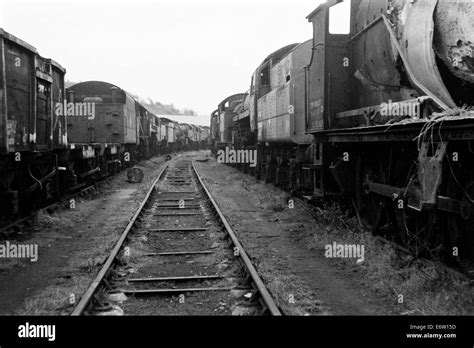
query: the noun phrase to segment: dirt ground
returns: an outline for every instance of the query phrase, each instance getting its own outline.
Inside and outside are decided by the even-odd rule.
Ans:
[[[332,240],[338,236],[327,232],[334,229],[334,223],[318,217],[314,213],[314,208],[295,198],[293,208],[288,205],[289,195],[274,186],[257,182],[255,178],[223,164],[216,163],[207,152],[201,152],[194,157],[207,158],[208,162],[196,162],[197,167],[210,191],[220,206],[282,311],[288,315],[400,315],[408,310],[397,302],[396,291],[390,293],[385,284],[374,285],[364,272],[365,262],[359,264],[354,260],[325,258],[324,249],[313,247],[315,236],[324,235]],[[91,197],[77,199],[75,210],[60,210],[52,214],[43,213],[38,216],[36,223],[21,236],[21,243],[39,245],[39,258],[37,262],[0,259],[0,315],[25,314],[68,315],[72,310],[71,295],[77,302],[94,278],[145,194],[150,184],[164,164],[163,158],[156,158],[139,165],[146,177],[141,184],[131,184],[126,181],[126,171],[113,178],[110,184]],[[440,313],[435,311],[425,313]]]
[[[395,297],[387,297],[367,287],[362,280],[356,267],[346,267],[340,260],[324,258],[324,252],[315,252],[308,247],[307,241],[315,232],[315,223],[309,211],[311,208],[298,199],[294,199],[294,208],[290,209],[287,201],[290,197],[286,193],[271,185],[257,182],[253,177],[243,174],[236,169],[216,162],[212,158],[208,162],[198,163],[197,167],[208,187],[245,248],[252,258],[260,274],[275,297],[278,304],[287,315],[380,315],[399,314]]]
[[[38,244],[38,261],[0,259],[0,315],[20,314],[27,315],[44,314],[61,315],[68,314],[73,310],[72,298],[77,301],[94,278],[125,227],[145,195],[148,188],[164,163],[164,158],[155,158],[137,165],[144,173],[144,179],[141,184],[127,182],[126,171],[120,173],[98,192],[89,197],[77,198],[75,209],[60,210],[52,214],[40,213],[32,227],[22,231],[21,241],[10,241],[21,244]]]

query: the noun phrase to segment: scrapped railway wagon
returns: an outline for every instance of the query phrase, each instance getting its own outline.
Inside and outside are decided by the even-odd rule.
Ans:
[[[152,113],[148,111],[149,115],[149,147],[151,155],[157,155],[161,154],[160,143],[161,145],[160,132],[161,130],[160,121],[159,117]]]
[[[124,90],[110,83],[99,81],[88,81],[73,85],[67,89],[68,102],[75,106],[82,105],[83,109],[94,110],[94,115],[85,115],[68,116],[67,121],[69,146],[71,153],[68,159],[67,170],[73,173],[70,177],[79,178],[83,181],[89,177],[93,178],[96,173],[105,176],[116,171],[122,164],[131,163],[137,160],[140,141],[140,112],[144,113],[137,102]]]
[[[246,94],[244,93],[239,93],[230,96],[221,101],[221,102],[218,106],[217,117],[217,121],[218,131],[216,131],[215,147],[215,151],[222,150],[226,148],[232,146],[232,131],[234,127],[233,119],[234,115],[234,110],[238,104],[242,103],[245,98]],[[211,123],[212,128],[216,126]]]
[[[179,132],[177,136],[178,140],[178,151],[183,151],[187,149],[191,149],[193,147],[195,134],[194,136],[194,130],[193,126],[190,125],[185,123],[178,123],[178,126]]]
[[[193,130],[193,138],[192,149],[195,150],[199,149],[200,142],[201,136],[201,129],[200,127],[195,125],[191,125],[191,126]]]
[[[202,149],[208,149],[209,145],[210,128],[207,126],[199,126],[200,130],[199,148]]]
[[[279,185],[288,186],[292,189],[302,184],[300,178],[305,175],[304,157],[307,149],[314,138],[306,133],[305,110],[305,72],[304,67],[309,63],[313,44],[311,39],[301,44],[295,44],[284,47],[268,56],[253,74],[249,96],[250,110],[249,114],[251,129],[257,130],[258,148],[258,172],[260,177],[266,181],[274,181]]]
[[[58,159],[67,146],[65,117],[54,112],[56,103],[61,103],[64,96],[64,81],[65,69],[53,60],[41,57],[35,48],[22,40],[0,29],[0,195],[1,217],[31,209],[34,203],[51,199],[59,194],[58,179]]]
[[[256,150],[257,140],[257,127],[255,123],[251,125],[250,114],[250,96],[247,92],[243,102],[237,105],[234,110],[234,114],[233,119],[234,127],[232,131],[233,144],[236,149],[251,150]]]
[[[216,145],[217,147],[217,143],[219,140],[219,117],[218,110],[216,110],[211,113],[210,120],[210,130],[209,139],[211,151],[214,155],[217,151]]]
[[[178,151],[177,140],[177,136],[179,132],[178,130],[178,126],[177,122],[175,122],[167,118],[163,117],[159,117],[160,119],[160,134],[161,148],[164,153],[170,153]]]
[[[151,116],[148,110],[144,106],[137,102],[138,108],[138,122],[137,120],[139,137],[138,144],[138,148],[137,155],[138,159],[149,159],[152,155],[151,147],[151,143],[153,140],[151,137]]]

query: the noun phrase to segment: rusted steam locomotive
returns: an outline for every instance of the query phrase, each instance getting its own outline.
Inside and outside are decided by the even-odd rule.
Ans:
[[[474,2],[446,0],[359,0],[345,1],[331,0],[321,5],[306,18],[313,26],[313,39],[297,45],[286,46],[268,56],[252,75],[250,88],[236,107],[223,101],[211,117],[211,139],[214,151],[229,146],[237,150],[254,149],[258,151],[258,164],[255,170],[244,164],[239,165],[264,180],[275,183],[309,199],[331,196],[346,196],[371,230],[397,240],[418,254],[441,254],[472,270],[474,255],[474,33]]]

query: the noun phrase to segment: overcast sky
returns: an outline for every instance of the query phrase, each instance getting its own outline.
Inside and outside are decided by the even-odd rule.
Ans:
[[[267,55],[285,45],[306,40],[312,37],[311,24],[304,18],[320,4],[321,0],[103,0],[0,0],[0,27],[36,47],[41,55],[56,60],[67,69],[66,80],[73,81],[102,80],[113,83],[144,98],[151,98],[166,104],[173,103],[176,107],[193,109],[202,115],[209,115],[226,96],[248,90],[252,72]]]

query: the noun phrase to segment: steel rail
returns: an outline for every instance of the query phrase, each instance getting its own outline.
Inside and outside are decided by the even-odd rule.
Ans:
[[[132,229],[154,190],[156,185],[163,175],[169,164],[165,164],[162,168],[152,184],[143,200],[121,235],[115,246],[104,265],[79,302],[71,314],[71,316],[78,316],[83,314],[90,302],[97,289],[108,273],[123,245],[128,235]]]
[[[238,247],[238,253],[249,273],[271,315],[276,316],[281,316],[282,314],[278,308],[257,272],[250,259],[232,229],[232,228],[223,214],[210,192],[205,185],[196,168],[195,169],[194,160],[192,162],[192,168],[214,209],[217,213],[223,224],[235,247]]]

